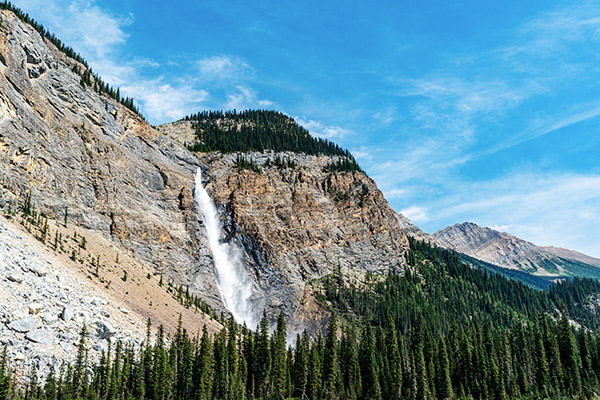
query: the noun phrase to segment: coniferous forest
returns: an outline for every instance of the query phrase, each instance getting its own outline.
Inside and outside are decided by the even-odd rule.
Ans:
[[[576,330],[571,319],[575,314],[581,321],[594,322],[592,312],[577,301],[598,290],[598,282],[582,279],[557,285],[547,292],[529,288],[521,283],[473,268],[461,262],[456,253],[411,240],[406,274],[391,272],[383,280],[371,276],[372,282],[359,288],[344,283],[344,277],[338,273],[316,282],[323,304],[331,309],[331,319],[325,336],[312,339],[305,333],[296,337],[294,346],[289,346],[284,317],[280,315],[272,334],[265,316],[254,332],[229,320],[220,332],[212,335],[205,330],[192,336],[180,326],[171,338],[166,338],[161,326],[153,341],[149,321],[147,339],[140,350],[117,343],[93,366],[88,361],[84,326],[81,333],[76,361],[41,381],[33,369],[24,389],[17,390],[11,376],[10,363],[5,350],[0,360],[0,399],[17,398],[59,400],[82,399],[275,399],[525,399],[552,398],[593,399],[600,390],[600,339],[582,324]]]
[[[307,130],[299,125],[291,118],[280,112],[264,110],[247,110],[239,112],[234,111],[205,111],[186,117],[185,120],[192,121],[197,137],[196,141],[188,147],[191,151],[219,151],[227,153],[234,152],[262,151],[269,150],[280,152],[288,151],[313,155],[328,155],[339,156],[343,158],[329,167],[333,170],[361,170],[349,151],[341,148],[336,144],[325,139],[312,137]]]

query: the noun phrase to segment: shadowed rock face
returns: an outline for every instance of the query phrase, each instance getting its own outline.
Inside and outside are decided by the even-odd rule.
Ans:
[[[372,180],[361,173],[331,173],[322,171],[331,158],[286,154],[300,166],[295,169],[264,168],[262,173],[239,171],[233,166],[235,155],[194,155],[181,144],[190,136],[189,125],[181,122],[154,129],[136,115],[111,99],[81,85],[79,75],[72,70],[83,70],[84,66],[67,57],[8,11],[3,11],[0,33],[0,207],[21,206],[30,192],[36,209],[61,219],[68,207],[69,221],[100,233],[179,284],[187,285],[213,307],[223,308],[216,285],[212,258],[203,226],[194,205],[192,193],[195,170],[201,166],[207,175],[207,189],[219,207],[226,231],[224,239],[238,242],[257,288],[256,307],[264,307],[273,319],[280,310],[300,324],[309,325],[315,314],[304,284],[336,269],[380,272],[404,263],[403,255],[407,242],[395,215]],[[249,154],[262,164],[271,154]]]

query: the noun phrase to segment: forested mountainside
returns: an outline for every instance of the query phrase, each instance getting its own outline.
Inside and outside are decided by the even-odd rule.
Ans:
[[[581,300],[591,293],[597,293],[599,282],[586,279],[558,285],[548,293],[531,289],[518,282],[470,268],[453,252],[432,247],[428,244],[411,240],[407,272],[403,276],[391,271],[385,278],[368,277],[359,288],[347,284],[342,275],[329,276],[314,283],[333,313],[325,335],[311,341],[306,333],[296,335],[294,347],[287,347],[289,339],[283,314],[279,316],[275,331],[270,334],[268,320],[264,316],[255,332],[230,321],[219,334],[211,335],[205,330],[197,336],[190,336],[180,326],[168,342],[161,327],[152,346],[149,327],[147,343],[139,350],[118,343],[93,367],[85,360],[85,327],[81,332],[77,361],[41,382],[32,371],[24,396],[30,399],[106,399],[129,398],[168,399],[283,398],[338,399],[462,399],[593,398],[600,389],[598,378],[600,371],[600,340],[584,324],[576,331],[568,315],[596,325],[595,311],[582,305]],[[0,398],[10,398],[10,375],[5,354],[0,360]],[[574,294],[581,297],[571,301]]]
[[[195,142],[187,147],[191,150],[205,152],[209,151],[234,152],[264,151],[304,153],[311,155],[324,155],[339,156],[337,160],[329,164],[328,168],[332,170],[357,171],[361,170],[354,158],[347,150],[342,149],[336,144],[325,139],[315,138],[304,128],[300,126],[291,118],[279,112],[264,110],[247,110],[239,112],[235,111],[206,111],[189,116],[184,119],[192,122],[196,135]]]

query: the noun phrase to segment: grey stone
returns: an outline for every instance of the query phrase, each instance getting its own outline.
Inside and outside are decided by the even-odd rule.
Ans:
[[[26,338],[33,342],[49,346],[53,344],[55,337],[54,333],[51,332],[44,329],[35,329],[30,331],[26,333]]]
[[[89,325],[89,331],[92,336],[99,339],[108,339],[116,334],[116,331],[110,323],[96,319],[91,321]]]
[[[71,321],[73,319],[74,313],[74,309],[72,308],[73,307],[67,306],[63,308],[61,315],[61,319],[67,322]]]
[[[70,343],[61,341],[59,344],[64,351],[68,353],[69,353],[75,350],[75,347]]]
[[[11,329],[18,332],[24,333],[37,328],[38,324],[37,320],[33,317],[28,317],[10,322],[7,326]]]
[[[29,265],[29,270],[34,273],[38,275],[39,277],[43,277],[47,275],[48,273],[48,271],[45,266],[34,264],[30,266]]]
[[[7,279],[13,282],[20,283],[23,281],[23,276],[20,274],[14,273],[12,273],[8,275]]]
[[[94,346],[94,350],[98,351],[99,352],[103,352],[101,351],[107,352],[108,350],[108,341],[105,339],[104,339],[100,341]]]
[[[16,320],[28,317],[29,315],[29,309],[27,306],[23,306],[13,310],[12,315],[12,319],[15,320]]]

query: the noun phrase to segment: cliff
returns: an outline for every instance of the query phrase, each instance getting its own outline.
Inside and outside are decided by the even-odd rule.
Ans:
[[[321,316],[310,299],[305,283],[339,268],[351,270],[379,272],[404,263],[405,237],[393,212],[372,180],[360,172],[325,172],[324,167],[332,158],[289,154],[282,155],[296,160],[297,168],[264,167],[260,174],[234,167],[235,156],[217,153],[197,154],[189,152],[184,144],[190,140],[190,123],[180,122],[154,129],[136,114],[106,95],[95,91],[93,79],[90,85],[82,83],[85,66],[66,55],[9,11],[3,11],[0,34],[0,208],[22,209],[28,197],[41,213],[60,219],[68,212],[69,221],[108,240],[151,271],[177,286],[184,285],[217,310],[223,310],[204,228],[193,200],[194,172],[201,166],[208,178],[207,189],[219,207],[227,233],[224,239],[238,242],[257,290],[256,307],[265,308],[272,319],[280,310],[300,327]],[[270,154],[248,154],[262,164]]]

